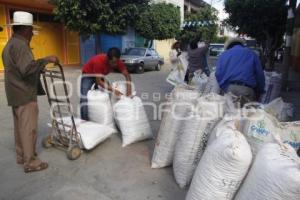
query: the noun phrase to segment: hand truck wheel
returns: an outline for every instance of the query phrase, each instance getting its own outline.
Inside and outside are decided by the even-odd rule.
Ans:
[[[52,144],[52,140],[50,135],[46,136],[45,138],[43,138],[42,142],[42,146],[45,148],[49,148],[53,146]]]
[[[70,160],[75,160],[79,158],[81,154],[81,150],[79,146],[77,145],[70,147],[67,151],[67,158]]]

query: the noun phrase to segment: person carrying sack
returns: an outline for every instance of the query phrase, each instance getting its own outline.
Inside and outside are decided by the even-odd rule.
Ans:
[[[82,73],[80,93],[80,107],[81,119],[89,121],[88,109],[88,105],[87,94],[93,85],[94,84],[113,93],[115,96],[119,97],[123,95],[132,96],[132,88],[131,77],[124,63],[120,59],[121,53],[119,48],[113,47],[108,50],[107,54],[100,54],[93,57],[84,65],[82,69]],[[105,78],[106,74],[107,75],[114,70],[117,70],[123,74],[126,80],[126,84],[127,88],[126,94],[122,94],[119,90],[113,89],[109,82]]]

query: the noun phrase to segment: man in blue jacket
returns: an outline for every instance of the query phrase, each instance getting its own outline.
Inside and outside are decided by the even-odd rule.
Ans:
[[[245,40],[238,38],[231,38],[224,44],[225,51],[219,58],[217,62],[216,77],[221,89],[226,93],[230,92],[235,95],[239,97],[243,97],[249,101],[254,101],[258,99],[260,95],[264,93],[265,81],[264,73],[258,56],[250,49],[245,46]]]

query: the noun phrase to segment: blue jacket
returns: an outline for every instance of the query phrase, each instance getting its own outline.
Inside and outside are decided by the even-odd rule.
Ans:
[[[220,86],[220,88],[226,91],[230,83],[235,81],[241,82],[255,89],[257,93],[258,91],[260,94],[264,93],[265,82],[265,78],[264,74],[259,58],[253,51],[248,48],[244,47],[240,45],[235,45],[234,47],[224,52],[219,58],[217,62],[216,75],[217,80]]]

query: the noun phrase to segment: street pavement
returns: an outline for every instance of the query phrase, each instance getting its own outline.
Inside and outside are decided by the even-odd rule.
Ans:
[[[30,174],[25,174],[22,167],[15,162],[15,156],[13,130],[13,122],[11,108],[7,106],[4,88],[3,73],[0,77],[0,177],[0,200],[18,200],[22,199],[31,200],[51,199],[60,200],[80,200],[84,199],[88,200],[92,199],[107,200],[183,200],[187,190],[182,190],[176,185],[171,167],[163,169],[151,169],[150,166],[154,145],[154,140],[150,140],[138,143],[122,148],[120,135],[114,135],[108,140],[98,146],[92,151],[84,152],[78,160],[74,161],[68,160],[64,151],[53,148],[47,149],[42,148],[41,143],[41,139],[47,135],[52,130],[47,125],[50,121],[49,106],[46,97],[39,97],[39,140],[37,149],[41,159],[45,161],[49,162],[49,169],[43,171]],[[144,102],[155,102],[158,106],[160,102],[165,101],[165,95],[173,89],[165,80],[170,69],[166,64],[160,72],[153,71],[142,74],[133,74],[132,76],[138,96],[142,96]],[[296,105],[296,111],[295,120],[300,120],[300,106],[299,95],[300,89],[299,78],[299,74],[291,73],[291,91],[282,93],[284,99]],[[79,98],[77,90],[79,85],[80,67],[65,67],[66,79],[72,83],[73,89],[71,101],[74,106],[78,106]],[[154,135],[158,132],[160,121],[153,118],[153,111],[148,107],[146,107],[147,112]],[[122,75],[118,73],[112,73],[107,77],[111,81],[123,79]],[[210,60],[211,66],[216,61]]]

